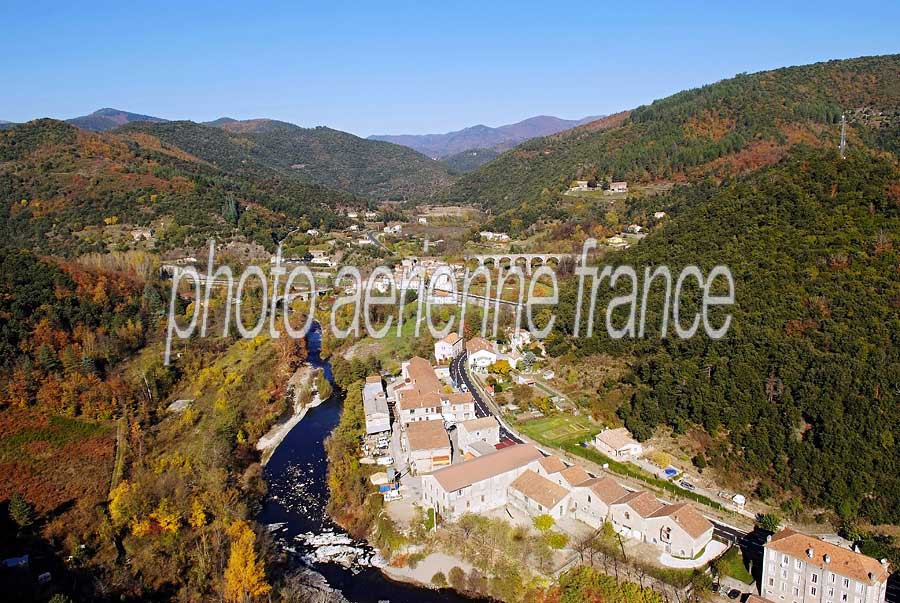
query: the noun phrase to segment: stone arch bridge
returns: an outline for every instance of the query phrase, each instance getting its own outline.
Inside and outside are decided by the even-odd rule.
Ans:
[[[474,260],[478,262],[478,267],[497,268],[518,266],[523,267],[526,274],[531,274],[533,269],[542,266],[553,264],[559,266],[562,261],[567,258],[577,259],[577,255],[571,254],[545,253],[521,254],[507,253],[503,254],[475,255],[466,257],[467,261]]]

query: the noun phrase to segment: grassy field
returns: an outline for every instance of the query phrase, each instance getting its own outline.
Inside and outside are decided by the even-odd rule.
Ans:
[[[591,422],[588,418],[581,416],[574,416],[566,414],[560,414],[518,424],[518,429],[533,439],[557,447],[561,447],[566,444],[577,444],[592,437],[600,431],[600,427]]]

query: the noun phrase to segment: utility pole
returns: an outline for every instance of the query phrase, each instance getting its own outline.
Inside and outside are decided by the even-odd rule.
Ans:
[[[840,152],[841,159],[845,159],[846,151],[846,121],[845,114],[842,113],[841,129]]]

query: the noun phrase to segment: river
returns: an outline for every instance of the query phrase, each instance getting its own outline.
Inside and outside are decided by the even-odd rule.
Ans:
[[[320,534],[330,532],[340,535],[346,535],[327,515],[325,509],[328,497],[326,481],[327,462],[323,442],[339,421],[343,399],[337,391],[329,400],[308,411],[306,415],[288,434],[273,453],[265,468],[264,477],[268,485],[268,494],[257,520],[264,525],[285,524],[272,532],[274,537],[280,545],[297,551],[292,556],[298,564],[303,564],[302,556],[313,549],[295,537],[306,533]],[[389,580],[376,568],[356,565],[348,568],[335,563],[311,563],[310,567],[325,577],[329,584],[354,603],[378,603],[386,601],[393,603],[470,603],[473,601],[450,591],[438,591]],[[323,369],[331,380],[330,365],[319,358],[320,332],[315,328],[308,337],[309,359],[312,365]],[[366,543],[353,543],[359,548],[372,552]]]

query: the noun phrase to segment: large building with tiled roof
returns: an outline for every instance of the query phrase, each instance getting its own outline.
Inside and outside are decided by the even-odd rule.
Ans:
[[[422,505],[436,509],[447,518],[454,519],[465,513],[484,513],[510,505],[532,516],[548,514],[556,518],[571,517],[597,529],[608,521],[618,533],[626,537],[641,540],[677,557],[692,558],[700,554],[712,538],[713,526],[695,507],[686,503],[666,504],[647,491],[629,491],[609,476],[593,477],[578,465],[568,466],[557,456],[545,456],[531,444],[518,444],[427,474],[422,477]]]
[[[784,529],[769,537],[764,547],[763,574],[761,593],[767,600],[778,603],[883,603],[885,599],[890,568],[886,560],[877,560],[854,550],[836,545],[790,529]]]
[[[409,463],[416,473],[423,473],[432,471],[436,469],[450,465],[451,461],[451,446],[449,438],[441,420],[416,422],[409,424],[403,434],[402,438],[408,454]]]
[[[471,393],[447,393],[431,364],[425,358],[414,357],[402,364],[400,378],[389,386],[389,395],[394,398],[396,418],[403,427],[412,422],[437,420],[441,419],[449,423],[455,423],[475,418],[475,403]]]

